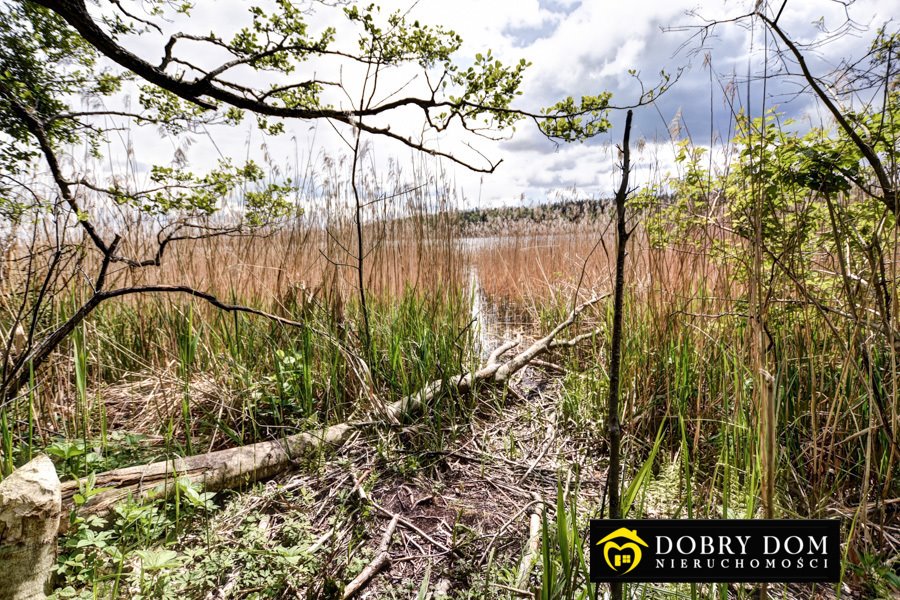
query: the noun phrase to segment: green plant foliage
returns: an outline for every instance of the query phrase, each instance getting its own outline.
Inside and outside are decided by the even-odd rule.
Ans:
[[[72,35],[70,29],[55,13],[27,2],[5,3],[0,15],[0,133],[6,138],[0,146],[0,172],[12,177],[21,176],[38,154],[30,129],[21,112],[24,108],[46,122],[45,133],[54,144],[71,144],[83,139],[96,153],[99,137],[96,132],[79,130],[74,123],[53,117],[68,110],[67,98],[77,94],[89,99],[107,96],[117,91],[124,76],[97,69],[97,52],[80,37]],[[46,209],[50,204],[23,193],[5,177],[0,179],[0,216],[14,222],[30,209]]]
[[[193,517],[204,515],[217,508],[212,501],[213,494],[202,492],[198,486],[185,478],[175,479],[177,502],[173,505],[160,499],[138,502],[130,499],[118,504],[107,519],[95,516],[81,517],[78,508],[108,488],[97,488],[92,475],[81,481],[79,493],[74,496],[75,508],[70,516],[68,531],[63,539],[56,571],[60,582],[54,598],[89,598],[98,594],[114,598],[128,587],[132,587],[134,598],[173,598],[171,572],[184,565],[187,559],[178,552],[166,547]]]
[[[65,476],[74,476],[78,473],[84,472],[85,468],[92,469],[102,460],[100,454],[86,447],[85,441],[58,439],[45,448],[46,453],[57,460],[57,469]]]
[[[609,129],[610,125],[607,115],[611,93],[606,92],[593,96],[582,96],[579,104],[570,96],[541,111],[545,116],[554,118],[541,121],[540,126],[543,133],[549,137],[568,142],[585,140]]]
[[[541,545],[541,582],[536,597],[542,600],[586,600],[594,597],[597,585],[589,583],[588,553],[584,541],[581,519],[575,499],[575,494],[571,494],[567,503],[563,484],[558,482],[555,522],[549,518],[546,505],[542,512]]]
[[[350,22],[358,23],[363,30],[358,39],[359,48],[365,55],[374,57],[388,65],[399,65],[408,61],[413,61],[424,67],[433,67],[439,65],[446,69],[453,69],[452,57],[461,47],[462,39],[457,33],[439,26],[422,25],[418,20],[409,22],[399,10],[388,15],[386,26],[379,25],[381,8],[373,3],[361,9],[358,5],[344,7],[344,14]]]
[[[287,196],[294,190],[289,180],[284,184],[265,182],[266,174],[259,165],[251,161],[240,167],[233,166],[227,159],[219,161],[219,167],[199,177],[185,168],[170,166],[152,166],[149,179],[156,185],[155,191],[135,194],[114,188],[114,198],[118,204],[130,204],[149,214],[160,215],[175,212],[185,212],[203,215],[211,215],[224,206],[223,201],[241,189],[243,205],[246,210],[244,217],[252,225],[259,225],[287,214],[291,206]]]

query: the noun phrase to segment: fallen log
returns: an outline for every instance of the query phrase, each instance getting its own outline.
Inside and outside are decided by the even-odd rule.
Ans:
[[[169,497],[175,493],[176,479],[184,478],[193,483],[198,483],[207,491],[218,491],[240,487],[246,484],[269,478],[285,470],[298,458],[314,449],[326,446],[341,446],[355,429],[350,424],[338,424],[324,429],[290,436],[280,440],[267,441],[198,455],[123,468],[95,474],[94,489],[109,488],[91,497],[78,511],[83,515],[102,515],[108,513],[114,505],[128,497]],[[79,492],[80,483],[77,479],[62,483],[62,502],[65,510],[74,507],[74,495]],[[61,525],[64,529],[67,523],[64,519]]]
[[[343,595],[343,600],[347,600],[358,593],[377,575],[384,569],[390,568],[391,564],[391,558],[389,550],[393,534],[399,520],[399,515],[395,515],[388,526],[383,536],[376,557],[363,570],[358,576],[345,587]]]
[[[326,447],[338,448],[368,421],[342,423],[318,430],[289,436],[282,439],[262,442],[198,455],[117,469],[95,475],[94,488],[109,488],[90,497],[78,510],[80,515],[102,515],[111,511],[115,504],[127,498],[168,497],[174,494],[177,480],[182,478],[202,486],[205,491],[215,492],[235,488],[272,477],[291,468],[299,458]],[[551,332],[505,362],[500,359],[522,342],[518,340],[506,342],[492,352],[484,366],[477,371],[431,382],[418,392],[384,407],[381,418],[392,423],[399,423],[441,394],[451,390],[456,393],[468,393],[475,385],[504,383],[533,360],[555,348],[570,347],[597,334],[598,330],[566,340],[556,340],[560,334],[574,324],[584,310],[610,296],[606,294],[587,301],[570,312],[566,320],[557,325]],[[66,511],[74,507],[74,497],[79,491],[80,481],[74,480],[62,483],[62,504]],[[62,532],[68,523],[64,518],[60,526]]]
[[[516,578],[515,589],[522,590],[526,589],[532,569],[536,561],[539,551],[541,539],[541,518],[539,512],[541,502],[540,498],[537,494],[533,494],[535,505],[534,511],[530,514],[529,535],[523,553]]]

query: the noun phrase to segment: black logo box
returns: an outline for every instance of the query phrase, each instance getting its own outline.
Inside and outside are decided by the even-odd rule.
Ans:
[[[590,524],[590,579],[594,582],[732,582],[787,583],[796,582],[838,582],[840,575],[840,525],[838,520],[655,520],[592,520]],[[623,528],[629,531],[631,537],[609,540],[625,546],[636,535],[646,546],[640,544],[641,558],[628,573],[623,573],[634,559],[633,551],[610,548],[610,563],[616,553],[622,554],[622,564],[616,572],[607,562],[604,550],[606,545],[598,542]]]

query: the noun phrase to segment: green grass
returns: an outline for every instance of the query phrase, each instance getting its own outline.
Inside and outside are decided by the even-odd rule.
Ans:
[[[148,298],[135,303],[105,304],[62,346],[57,369],[73,364],[74,377],[61,390],[47,385],[34,386],[25,400],[0,411],[0,432],[5,472],[26,461],[34,451],[51,443],[53,438],[35,441],[30,406],[54,394],[74,397],[73,409],[61,421],[60,437],[103,452],[110,452],[105,413],[111,408],[94,392],[106,384],[117,384],[169,369],[182,381],[179,412],[157,423],[155,429],[138,433],[163,435],[166,450],[180,454],[203,452],[212,435],[224,433],[234,443],[249,443],[353,419],[376,419],[378,407],[415,392],[430,381],[446,379],[472,367],[471,340],[467,327],[468,306],[464,294],[448,291],[422,296],[409,290],[396,300],[373,298],[370,307],[373,318],[372,361],[361,360],[354,304],[345,305],[338,314],[328,306],[282,308],[284,315],[305,322],[302,328],[285,327],[254,316],[216,312],[187,303]],[[199,399],[192,397],[192,381],[202,373],[224,384],[223,395],[233,404],[220,415],[213,410],[197,415]],[[440,446],[447,425],[468,415],[472,405],[454,397],[437,401],[427,443]],[[85,475],[96,467],[82,460],[81,469],[67,466],[67,473]]]

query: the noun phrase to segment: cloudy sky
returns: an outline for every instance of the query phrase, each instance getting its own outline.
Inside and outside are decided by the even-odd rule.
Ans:
[[[660,70],[682,74],[676,84],[654,105],[636,110],[634,135],[642,149],[637,158],[637,179],[647,181],[672,169],[670,132],[672,120],[679,116],[680,136],[690,135],[696,144],[708,145],[728,136],[730,110],[724,100],[723,89],[735,89],[735,102],[747,103],[747,75],[760,76],[765,58],[761,33],[738,25],[721,25],[702,44],[693,27],[706,19],[735,17],[749,10],[749,2],[715,0],[583,0],[382,0],[383,11],[408,10],[410,18],[456,30],[465,42],[457,60],[464,65],[488,49],[505,62],[531,60],[519,106],[530,110],[549,105],[563,97],[612,91],[614,105],[631,105],[639,96],[638,82],[627,72],[634,68],[648,87],[657,83]],[[608,196],[616,184],[614,144],[621,138],[624,112],[612,112],[613,130],[584,144],[557,145],[546,140],[531,123],[523,123],[510,138],[500,141],[475,140],[476,148],[492,159],[504,159],[494,174],[484,176],[444,162],[447,172],[469,202],[491,205],[519,202],[533,203],[564,196]],[[837,40],[812,55],[814,69],[823,74],[842,58],[861,54],[871,38],[871,30],[891,17],[892,0],[858,0],[850,3],[831,0],[789,0],[779,24],[803,43],[822,39],[851,17],[861,30]],[[248,123],[232,129],[214,128],[204,135],[195,135],[186,153],[192,164],[211,164],[218,155],[259,156],[264,142],[269,154],[293,164],[296,151],[302,162],[346,151],[331,125],[323,122],[287,122],[285,135],[266,139]],[[213,31],[225,38],[249,21],[248,3],[238,0],[198,0],[191,22],[173,22],[172,28],[200,33]],[[776,105],[802,123],[821,124],[826,117],[808,97],[794,97],[798,81],[787,79],[772,80],[766,88],[766,106]],[[145,128],[130,133],[136,162],[140,165],[169,163],[180,142]],[[409,150],[390,140],[374,139],[369,147],[379,166],[391,158],[402,162],[413,159]],[[125,42],[141,55],[156,63],[167,38],[151,32]],[[353,38],[343,39],[340,12],[322,8],[308,18],[313,28],[338,24],[338,42],[353,44]],[[465,151],[461,143],[473,140],[452,132],[432,141],[443,149]],[[764,99],[757,79],[750,97],[750,111],[757,115]],[[397,114],[393,121],[399,129],[420,127],[413,114]],[[334,65],[321,64],[311,67],[325,71]],[[222,57],[208,55],[196,59],[214,61]],[[353,74],[344,70],[341,75],[352,82]],[[770,60],[770,72],[779,65]]]

